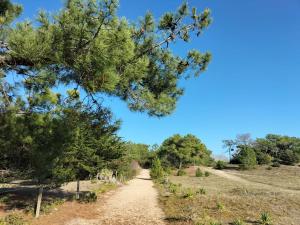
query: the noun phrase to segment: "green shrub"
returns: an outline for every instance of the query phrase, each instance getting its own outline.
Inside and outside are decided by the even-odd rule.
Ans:
[[[268,154],[264,153],[260,151],[256,151],[256,155],[257,163],[260,165],[266,165],[271,163],[272,161],[272,157]]]
[[[261,213],[261,216],[260,221],[262,225],[272,225],[272,220],[270,214],[266,212],[262,212],[264,213]]]
[[[154,179],[159,179],[163,178],[164,174],[163,167],[162,169],[161,163],[159,159],[159,158],[156,157],[153,161],[152,167],[150,172],[150,176]]]
[[[184,170],[180,169],[177,171],[177,176],[182,176],[186,175],[186,172]]]
[[[22,216],[15,214],[10,214],[6,216],[2,221],[0,219],[0,225],[25,225],[26,223],[26,222]]]
[[[169,175],[172,173],[172,168],[170,167],[166,167],[165,169],[164,167],[164,172]]]
[[[191,188],[187,188],[184,190],[183,197],[186,198],[193,198],[195,194],[195,193]]]
[[[296,152],[295,152],[291,150],[287,150],[283,151],[280,155],[280,159],[282,164],[289,165],[294,165],[299,162],[299,157]]]
[[[87,193],[83,193],[80,197],[79,201],[83,203],[89,203],[96,202],[97,200],[97,194],[94,192],[85,192]]]
[[[272,170],[272,168],[273,167],[269,166],[265,169],[268,170]]]
[[[222,223],[217,221],[213,221],[208,224],[210,225],[222,225]]]
[[[256,155],[255,151],[251,148],[247,147],[243,147],[239,153],[238,160],[240,163],[239,167],[242,169],[253,169],[257,164]]]
[[[207,171],[206,170],[204,174],[205,176],[206,177],[207,177],[211,174]]]
[[[217,202],[217,209],[221,211],[222,211],[226,208],[225,207],[221,202]]]
[[[203,174],[200,168],[197,168],[195,175],[197,177],[202,177],[203,175]]]
[[[280,163],[276,161],[272,163],[272,167],[280,167]]]
[[[206,190],[204,188],[200,188],[195,192],[198,194],[206,195],[204,194],[206,194]]]
[[[240,219],[235,219],[232,224],[233,225],[244,225],[245,223]]]
[[[178,193],[180,189],[180,186],[176,184],[172,183],[170,183],[169,186],[169,191],[174,194]]]
[[[220,170],[225,169],[227,165],[228,164],[224,161],[218,160],[214,168]]]

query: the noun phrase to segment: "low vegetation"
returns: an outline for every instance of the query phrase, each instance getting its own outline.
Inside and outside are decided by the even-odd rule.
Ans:
[[[255,185],[239,183],[212,174],[208,177],[195,177],[196,167],[192,167],[186,170],[187,176],[178,176],[170,175],[166,181],[158,182],[156,184],[160,193],[160,202],[163,209],[165,211],[167,224],[185,225],[189,225],[193,224],[198,225],[222,224],[223,225],[270,224],[278,225],[297,224],[300,220],[298,210],[300,207],[300,196],[283,192],[274,193],[271,189],[259,188]],[[297,175],[300,171],[300,167],[291,167],[295,170],[290,170],[291,166],[283,166],[274,171],[269,171],[264,168],[249,170],[235,171],[240,174],[249,173],[258,175],[263,172],[262,179],[271,183],[272,179],[277,180],[277,184],[282,183],[286,183],[286,187],[295,188],[300,180]],[[286,175],[289,182],[280,180]],[[242,178],[248,179],[246,175]],[[276,177],[272,174],[278,174]]]
[[[222,170],[226,168],[227,162],[219,160],[218,160],[215,165],[214,168],[220,170]]]
[[[21,215],[17,214],[10,214],[6,216],[2,219],[0,219],[0,225],[27,225],[27,222],[26,221]]]

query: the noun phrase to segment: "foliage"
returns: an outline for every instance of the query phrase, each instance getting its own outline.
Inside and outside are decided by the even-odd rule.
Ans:
[[[261,215],[260,221],[262,225],[272,225],[272,220],[270,214],[267,212],[262,212]]]
[[[221,211],[222,211],[226,208],[225,207],[223,203],[218,201],[216,205],[217,209]]]
[[[292,165],[297,164],[300,160],[300,138],[271,134],[267,134],[265,138],[258,138],[254,141],[249,142],[245,144],[241,144],[236,146],[236,152],[231,162],[234,163],[240,163],[239,160],[240,155],[243,148],[251,148],[255,151],[257,163],[261,165],[264,164],[268,164],[275,161],[281,164]]]
[[[211,174],[207,171],[206,170],[204,174],[205,176],[206,177],[207,177]]]
[[[26,222],[23,217],[17,214],[11,214],[7,215],[4,219],[1,220],[0,218],[0,225],[25,225],[26,223]]]
[[[171,137],[165,140],[162,144],[158,150],[157,154],[160,159],[165,167],[175,167],[181,169],[182,166],[186,166],[192,163],[203,164],[208,165],[212,160],[211,153],[201,141],[195,136],[190,134],[184,136],[178,135],[180,134],[176,134]]]
[[[272,167],[280,167],[280,163],[276,161],[272,163]]]
[[[128,142],[125,144],[126,150],[126,154],[129,160],[133,160],[138,162],[142,167],[147,167],[145,168],[151,167],[151,162],[154,156],[153,153],[155,152],[150,152],[149,146],[144,144],[138,144],[130,142]]]
[[[181,187],[180,185],[176,184],[170,182],[168,188],[168,189],[171,193],[176,194],[178,193]]]
[[[271,163],[272,161],[272,157],[269,155],[260,151],[256,151],[256,149],[254,149],[254,150],[256,154],[257,163],[260,165],[267,165]]]
[[[243,169],[253,169],[257,164],[255,151],[251,148],[245,147],[243,147],[240,151],[237,159],[240,165],[240,168]]]
[[[197,168],[195,174],[196,177],[202,177],[203,175],[203,173],[200,168]]]
[[[76,179],[86,179],[90,174],[94,174],[101,168],[111,161],[122,157],[122,143],[115,133],[119,127],[118,122],[111,122],[111,115],[109,111],[103,108],[96,111],[91,111],[84,108],[78,101],[69,101],[68,104],[61,105],[59,104],[55,106],[55,112],[43,113],[25,113],[19,116],[17,113],[21,106],[21,102],[1,117],[0,134],[1,157],[2,168],[9,168],[13,170],[19,170],[28,174],[30,178],[36,179],[41,183],[48,182],[53,182],[57,184]]]
[[[204,194],[206,194],[206,190],[204,188],[200,188],[195,192],[198,194],[206,195]]]
[[[227,164],[225,161],[218,160],[216,163],[216,165],[214,167],[215,169],[222,170],[226,168]]]
[[[150,115],[161,116],[170,114],[175,108],[177,100],[183,93],[183,89],[178,86],[178,80],[183,77],[188,78],[192,75],[197,76],[206,69],[211,58],[210,53],[202,53],[192,49],[183,56],[174,55],[170,49],[177,39],[187,42],[199,35],[211,24],[210,10],[206,9],[198,14],[195,8],[191,12],[186,2],[177,11],[165,13],[156,23],[152,14],[148,13],[138,22],[130,22],[117,14],[118,0],[69,0],[65,6],[53,15],[41,10],[35,21],[25,21],[17,22],[15,26],[9,23],[20,14],[21,8],[6,1],[9,5],[2,9],[0,24],[1,30],[1,49],[0,68],[12,77],[11,72],[17,72],[22,80],[27,84],[27,88],[36,86],[36,81],[40,82],[42,87],[52,88],[62,84],[68,87],[78,86],[81,92],[85,92],[87,101],[96,100],[95,95],[104,93],[110,96],[115,96],[125,101],[131,110],[146,112]]]
[[[186,171],[182,170],[184,169],[180,169],[178,170],[176,175],[178,176],[182,176],[186,175]]]
[[[235,219],[232,224],[233,225],[244,225],[245,223],[240,219]]]
[[[186,198],[193,198],[194,197],[196,193],[195,192],[192,188],[185,188],[183,191],[183,196],[181,197]]]
[[[164,172],[160,161],[159,158],[156,157],[153,161],[152,167],[150,173],[151,177],[154,179],[159,179],[163,178],[164,174]]]
[[[89,203],[96,202],[97,200],[97,194],[94,192],[85,192],[81,195],[80,196],[79,202],[85,203]]]
[[[202,177],[203,175],[203,174],[200,168],[197,168],[195,174],[196,177]]]

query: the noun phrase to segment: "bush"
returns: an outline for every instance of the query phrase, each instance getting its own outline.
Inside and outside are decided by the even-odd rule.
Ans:
[[[206,170],[204,174],[205,176],[206,177],[207,177],[211,174],[207,171]]]
[[[241,165],[239,165],[241,169],[253,169],[257,164],[256,155],[255,151],[251,148],[247,147],[244,147],[239,153],[238,157],[240,164]]]
[[[272,161],[272,157],[268,154],[264,153],[260,151],[256,151],[256,155],[257,163],[260,165],[267,165],[271,163]]]
[[[81,194],[79,201],[85,203],[89,203],[96,202],[97,200],[97,194],[94,192],[86,192],[85,194],[84,192],[82,196]]]
[[[280,167],[280,163],[276,161],[272,163],[272,167]]]
[[[264,213],[261,213],[261,216],[260,221],[262,225],[272,225],[272,220],[270,214],[266,212],[262,212]]]
[[[15,214],[9,214],[11,215],[7,215],[4,219],[0,220],[0,225],[25,225],[26,223],[26,222],[22,216]]]
[[[218,160],[214,168],[220,170],[225,169],[227,165],[228,164],[224,161]]]
[[[177,171],[177,176],[182,176],[186,175],[186,172],[184,170],[180,169]]]
[[[174,194],[178,193],[180,189],[180,185],[174,184],[175,183],[170,183],[169,186],[169,191]]]
[[[153,161],[152,167],[150,172],[150,176],[154,179],[159,179],[163,178],[164,174],[163,167],[162,169],[161,163],[159,159],[159,158],[156,157]]]
[[[199,188],[196,192],[196,194],[200,194],[205,195],[206,194],[206,190],[203,188]]]
[[[184,190],[183,197],[186,198],[193,198],[195,194],[195,193],[191,188],[187,188]]]
[[[202,177],[203,175],[203,174],[200,168],[197,168],[195,175],[197,177]]]
[[[221,202],[217,202],[217,209],[221,211],[222,211],[226,208],[225,207]]]
[[[244,225],[245,223],[240,219],[235,219],[232,224],[233,225]]]
[[[299,162],[299,157],[296,153],[291,150],[286,150],[282,152],[280,156],[281,163],[287,165],[294,165]]]

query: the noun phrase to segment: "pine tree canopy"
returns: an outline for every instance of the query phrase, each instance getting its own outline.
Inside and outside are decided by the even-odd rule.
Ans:
[[[28,92],[32,90],[48,92],[59,85],[64,85],[73,89],[73,94],[77,94],[77,90],[83,91],[82,101],[97,104],[97,96],[102,94],[118,97],[125,101],[131,110],[145,112],[153,116],[162,116],[170,114],[175,108],[177,100],[183,93],[183,89],[178,86],[179,79],[198,75],[206,69],[211,57],[210,53],[203,53],[192,49],[183,57],[174,54],[171,49],[177,40],[188,42],[202,33],[211,23],[210,11],[206,9],[202,12],[198,13],[195,8],[190,9],[187,3],[182,4],[177,11],[165,13],[157,22],[151,13],[146,13],[145,17],[136,22],[132,22],[123,17],[117,16],[118,0],[69,0],[62,9],[54,14],[50,14],[44,11],[40,11],[36,21],[24,21],[12,25],[13,20],[21,13],[22,6],[12,4],[9,0],[5,0],[0,2],[0,97],[8,106],[14,99],[6,79],[16,73],[19,78],[19,83]]]

